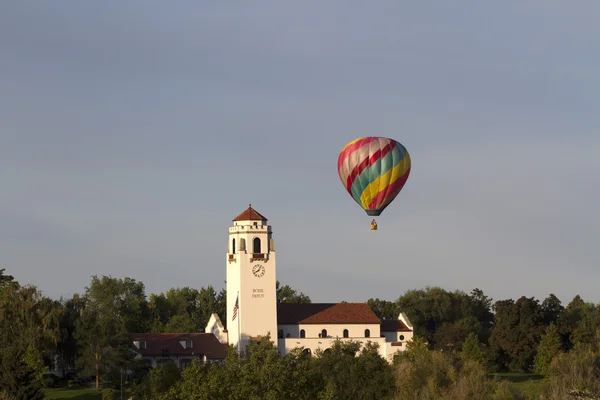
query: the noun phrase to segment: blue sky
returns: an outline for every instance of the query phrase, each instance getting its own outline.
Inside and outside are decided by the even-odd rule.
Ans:
[[[600,53],[598,49],[600,3],[595,1],[561,2],[552,0],[496,2],[467,1],[371,2],[348,1],[168,2],[142,0],[89,2],[12,1],[0,5],[0,265],[22,282],[35,284],[53,298],[82,291],[94,273],[143,280],[149,293],[185,286],[224,286],[227,226],[250,203],[272,223],[278,254],[278,278],[320,302],[365,301],[371,297],[393,300],[409,289],[433,286],[469,291],[477,287],[496,299],[555,294],[566,304],[578,293],[587,301],[599,302],[600,172]],[[387,136],[402,142],[411,154],[414,169],[403,191],[378,219],[379,231],[368,231],[369,219],[344,190],[336,173],[337,154],[346,142],[360,136]]]

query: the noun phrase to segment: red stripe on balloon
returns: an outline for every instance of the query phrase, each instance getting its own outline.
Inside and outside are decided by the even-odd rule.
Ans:
[[[338,158],[338,171],[340,170],[341,166],[343,163],[348,157],[352,152],[364,145],[372,142],[378,139],[377,137],[368,137],[359,140],[353,144],[349,146],[341,152]]]
[[[376,198],[371,201],[367,209],[376,209],[389,197],[395,197],[400,191],[403,187],[407,180],[410,172],[410,167],[404,175],[388,186],[382,190],[377,194]]]
[[[351,192],[351,188],[357,176],[365,170],[368,167],[372,166],[378,160],[386,156],[389,152],[393,150],[396,144],[394,141],[392,141],[381,149],[377,150],[372,156],[364,159],[359,165],[355,166],[351,173],[347,178],[346,187],[349,192]]]

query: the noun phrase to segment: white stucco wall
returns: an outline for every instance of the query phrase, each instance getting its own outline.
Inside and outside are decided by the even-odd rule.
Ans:
[[[214,334],[217,339],[218,339],[220,343],[228,343],[228,332],[226,332],[222,323],[218,315],[213,313],[210,318],[205,329],[205,333],[210,333]]]
[[[229,250],[231,250],[232,239],[236,238],[236,251],[232,258],[229,252],[226,257],[227,273],[227,311],[228,343],[236,347],[241,336],[241,349],[245,348],[250,338],[269,334],[275,342],[277,335],[276,281],[276,253],[270,248],[271,230],[270,225],[264,225],[259,221],[236,221],[229,229]],[[253,244],[254,238],[259,238],[261,242],[260,253],[264,254],[264,259],[253,259]],[[264,266],[264,275],[256,277],[253,273],[253,267],[258,265]],[[231,320],[234,306],[239,292],[239,308],[236,320]],[[246,245],[246,251],[239,250],[240,239],[245,239]],[[253,226],[254,222],[257,222],[257,226]]]
[[[286,338],[278,340],[278,346],[279,350],[282,355],[288,354],[297,348],[309,349],[314,357],[318,349],[324,351],[331,347],[336,338],[331,338],[324,339],[320,338]],[[361,342],[362,346],[369,342],[376,343],[379,345],[378,350],[381,357],[391,362],[395,353],[399,351],[404,351],[405,347],[405,343],[398,345],[394,345],[390,342],[386,342],[385,338],[337,338],[338,339],[343,342],[348,341],[356,341]]]
[[[327,330],[327,337],[335,338],[336,336],[343,339],[343,333],[344,329],[347,329],[349,334],[349,338],[365,338],[365,330],[370,329],[370,338],[380,338],[380,324],[351,324],[347,325],[341,324],[301,324],[299,325],[279,325],[277,328],[283,330],[283,337],[286,338],[288,333],[290,334],[290,338],[300,338],[300,331],[304,329],[306,338],[318,338],[323,329]]]
[[[392,342],[401,341],[407,341],[412,340],[413,334],[413,332],[405,332],[401,331],[399,332],[382,332],[386,339],[386,341]]]

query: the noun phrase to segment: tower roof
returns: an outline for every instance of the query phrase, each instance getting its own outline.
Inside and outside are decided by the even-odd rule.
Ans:
[[[243,212],[233,219],[234,223],[236,221],[243,221],[254,220],[265,221],[268,219],[262,215],[251,207],[251,203],[248,208]]]

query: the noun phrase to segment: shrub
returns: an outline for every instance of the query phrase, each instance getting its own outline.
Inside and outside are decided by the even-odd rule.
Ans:
[[[114,400],[116,399],[115,392],[113,389],[104,389],[102,392],[102,400]]]

